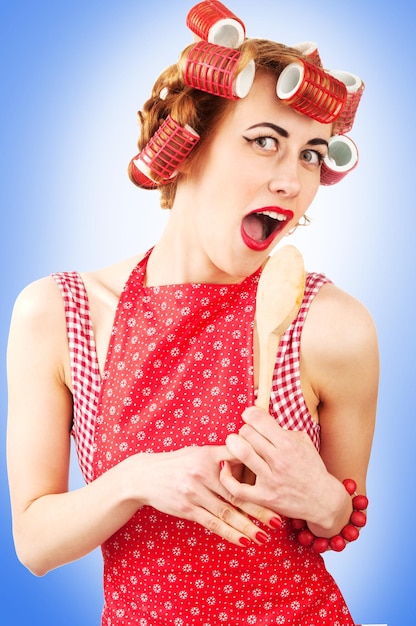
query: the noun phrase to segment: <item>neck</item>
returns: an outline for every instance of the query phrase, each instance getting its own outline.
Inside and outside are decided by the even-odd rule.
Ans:
[[[148,261],[145,282],[148,287],[160,285],[197,283],[215,284],[228,284],[241,282],[245,277],[233,277],[216,267],[199,251],[194,250],[192,245],[188,245],[178,237],[176,232],[173,242],[166,230],[153,249]]]
[[[215,241],[212,241],[213,233],[207,238],[201,230],[201,225],[195,218],[195,210],[198,200],[198,193],[192,193],[192,185],[187,185],[186,189],[178,186],[177,193],[173,207],[170,211],[165,228],[148,261],[145,281],[147,286],[174,284],[204,283],[211,284],[225,284],[240,283],[257,269],[256,265],[252,258],[240,259],[239,255],[240,251],[233,250],[230,243],[230,249],[219,251]],[[204,244],[208,242],[212,246],[210,252]],[[213,250],[217,253],[218,263],[212,255]]]

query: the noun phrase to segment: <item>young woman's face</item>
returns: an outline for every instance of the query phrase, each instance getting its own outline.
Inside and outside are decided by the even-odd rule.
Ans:
[[[236,102],[210,142],[199,165],[187,178],[183,190],[191,201],[191,226],[194,240],[217,270],[238,279],[250,274],[260,266],[278,242],[295,226],[311,204],[320,184],[320,164],[327,151],[327,143],[331,134],[331,127],[317,122],[280,103],[276,95],[276,79],[266,75],[258,75],[248,97]],[[183,198],[181,189],[177,199]]]

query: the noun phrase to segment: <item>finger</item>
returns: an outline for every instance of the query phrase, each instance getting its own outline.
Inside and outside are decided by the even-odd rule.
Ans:
[[[242,413],[242,418],[245,423],[249,425],[257,431],[264,437],[273,443],[274,443],[277,437],[284,436],[286,432],[277,422],[274,418],[264,411],[256,407],[249,407]]]
[[[233,474],[231,463],[224,463],[220,476],[221,482],[230,494],[229,501],[236,507],[243,511],[251,517],[274,529],[280,528],[282,524],[282,520],[279,514],[275,511],[258,504],[252,500],[256,492],[252,485],[241,483],[237,480]],[[239,496],[234,496],[235,492]]]
[[[221,466],[222,462],[228,461],[229,462],[234,462],[238,463],[239,461],[233,454],[229,448],[225,444],[220,446],[206,446],[205,449],[211,449],[212,447],[213,457],[215,463]]]
[[[282,525],[282,519],[280,515],[276,512],[272,510],[262,506],[256,504],[251,502],[243,502],[240,508],[248,515],[253,518],[274,529],[279,529]]]
[[[255,502],[256,494],[255,486],[251,484],[239,481],[233,474],[232,467],[229,463],[224,463],[224,464],[220,473],[220,480],[228,495],[226,498],[234,506],[244,511],[244,505],[248,502]]]
[[[295,459],[299,462],[307,463],[306,459],[308,459],[312,453],[316,453],[316,449],[307,433],[303,431],[287,430],[281,427],[273,418],[263,411],[254,407],[244,411],[243,418],[245,423],[240,430],[239,434],[248,441],[255,451],[265,459],[270,465],[271,469],[278,466],[282,472],[288,463],[292,466],[296,466]],[[266,446],[266,442],[271,443],[270,447]],[[254,436],[257,432],[258,437]]]
[[[276,459],[277,446],[257,430],[247,423],[239,430],[239,436],[243,438],[251,447],[255,453],[261,457],[268,465],[270,467]]]
[[[226,443],[227,448],[232,457],[238,459],[256,475],[260,475],[265,472],[269,472],[269,466],[262,457],[258,455],[248,441],[242,436],[235,434],[231,434],[227,436]]]
[[[195,509],[194,519],[199,523],[212,532],[237,545],[248,547],[251,542],[261,546],[269,537],[246,515],[238,510],[227,502],[215,496],[215,494],[210,494],[205,499],[202,505]]]
[[[222,485],[228,494],[228,498],[225,498],[239,509],[245,501],[250,495],[250,491],[248,488],[252,486],[250,484],[241,482],[235,475],[232,464],[228,462],[224,462],[220,474],[220,480]]]

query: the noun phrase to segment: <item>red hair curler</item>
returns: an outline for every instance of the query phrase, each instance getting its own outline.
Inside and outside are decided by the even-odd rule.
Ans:
[[[358,162],[358,151],[354,142],[348,137],[344,135],[334,135],[329,139],[328,155],[322,163],[321,170],[321,176],[320,180],[321,184],[326,186],[335,184],[345,177],[351,171],[355,168]]]
[[[329,72],[339,80],[345,84],[347,91],[347,96],[346,103],[341,114],[334,123],[334,134],[344,134],[349,132],[353,125],[357,109],[365,86],[362,80],[357,76],[351,73],[338,70]]]
[[[253,59],[237,74],[241,53],[237,50],[203,41],[199,41],[190,48],[185,61],[184,81],[189,86],[215,95],[234,100],[245,97],[250,90],[253,83],[255,72],[255,65]]]
[[[290,47],[294,48],[303,54],[308,60],[315,65],[321,68],[323,67],[320,56],[317,44],[312,41],[303,41],[305,42],[300,42],[293,45]]]
[[[278,97],[298,111],[322,123],[331,123],[340,115],[345,104],[347,96],[347,90],[345,84],[322,69],[302,59],[285,67],[279,77],[276,90]]]
[[[237,48],[243,43],[245,35],[245,24],[225,6],[217,0],[206,0],[194,6],[188,13],[186,20],[187,27],[203,40],[219,45],[232,48]]]
[[[179,167],[187,157],[200,138],[198,134],[189,126],[182,127],[169,115],[139,154],[131,161],[130,173],[133,180],[137,185],[146,188],[153,188],[160,184],[169,182],[177,173]]]
[[[139,168],[144,166],[139,159],[139,154],[130,161],[128,168],[128,174],[131,181],[137,186],[141,188],[149,190],[156,189],[158,185],[156,182],[151,179]]]

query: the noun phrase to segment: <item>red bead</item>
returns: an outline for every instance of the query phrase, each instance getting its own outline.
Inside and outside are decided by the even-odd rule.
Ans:
[[[298,540],[301,545],[305,547],[310,546],[313,542],[315,537],[314,536],[312,532],[307,529],[304,529],[299,532],[298,536]]]
[[[330,539],[329,544],[332,550],[339,552],[343,550],[346,546],[346,543],[344,538],[340,535],[336,535]]]
[[[329,539],[315,536],[307,526],[306,521],[298,519],[291,520],[294,530],[299,531],[297,536],[300,544],[306,547],[311,546],[316,553],[322,553],[330,548],[336,552],[340,552],[346,547],[346,543],[354,541],[359,537],[360,529],[366,525],[367,519],[365,511],[368,506],[368,498],[364,495],[356,495],[357,483],[352,479],[346,479],[342,482],[346,490],[352,497],[353,510],[348,524],[346,524],[339,534]]]
[[[352,496],[355,492],[357,488],[356,482],[352,479],[345,479],[343,482],[343,484],[348,493]]]
[[[354,541],[358,538],[359,534],[359,530],[354,526],[352,524],[348,524],[342,529],[341,533],[345,540],[349,542]]]
[[[366,510],[368,506],[368,498],[364,495],[358,495],[353,498],[353,506],[355,510],[361,511]]]
[[[313,548],[314,552],[318,553],[322,553],[327,551],[329,546],[329,540],[325,538],[317,537],[313,543]]]
[[[301,530],[305,528],[306,528],[306,524],[305,520],[297,519],[292,519],[292,525],[295,530]]]
[[[350,518],[350,522],[355,526],[359,527],[360,528],[365,526],[366,524],[367,518],[365,514],[361,511],[353,511]]]

